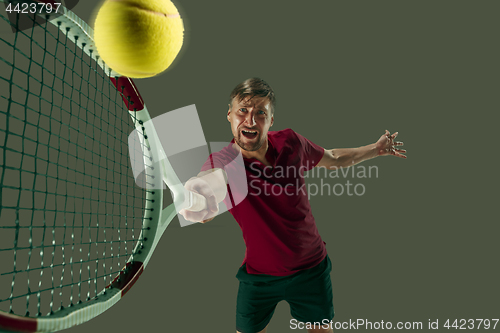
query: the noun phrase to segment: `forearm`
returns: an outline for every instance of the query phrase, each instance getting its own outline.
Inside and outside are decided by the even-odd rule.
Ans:
[[[339,168],[352,166],[375,157],[379,155],[375,144],[371,144],[369,145],[356,148],[341,148],[328,150],[325,150],[325,155],[328,154],[328,161],[327,165],[322,165],[331,168]]]

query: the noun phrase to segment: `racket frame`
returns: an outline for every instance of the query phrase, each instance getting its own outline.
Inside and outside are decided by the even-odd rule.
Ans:
[[[48,315],[34,318],[7,313],[0,311],[0,329],[22,332],[52,332],[69,328],[90,320],[108,309],[119,301],[130,289],[138,279],[151,259],[152,254],[163,233],[176,215],[178,210],[200,204],[204,200],[192,192],[186,191],[178,179],[163,151],[149,114],[136,87],[131,79],[126,77],[121,77],[107,66],[100,58],[93,41],[93,29],[85,22],[75,14],[62,5],[58,8],[62,11],[58,17],[49,21],[57,27],[74,43],[79,47],[103,69],[113,82],[121,94],[136,128],[145,138],[144,145],[150,148],[151,157],[144,152],[144,159],[152,157],[156,161],[160,161],[161,167],[150,171],[150,175],[165,182],[173,194],[174,202],[163,210],[163,184],[156,189],[146,189],[146,199],[143,226],[137,243],[126,265],[107,287],[91,300],[77,303]],[[34,0],[43,3],[54,3],[50,0]],[[8,3],[8,0],[0,0],[1,3]],[[206,206],[206,202],[201,204]]]

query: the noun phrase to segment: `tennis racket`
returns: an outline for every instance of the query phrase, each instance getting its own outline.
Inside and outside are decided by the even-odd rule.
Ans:
[[[131,79],[119,76],[103,63],[94,47],[92,29],[72,12],[51,0],[35,1],[25,7],[26,1],[0,0],[2,13],[0,21],[0,181],[0,330],[28,332],[51,332],[65,329],[92,319],[119,301],[135,283],[147,265],[162,234],[181,208],[199,211],[206,208],[206,200],[199,195],[185,190],[167,159],[142,98]],[[172,191],[173,203],[163,209],[163,182]],[[138,178],[130,167],[140,164],[144,171]],[[140,149],[129,151],[131,138]],[[15,10],[9,16],[3,5]],[[24,27],[28,19],[32,27]]]

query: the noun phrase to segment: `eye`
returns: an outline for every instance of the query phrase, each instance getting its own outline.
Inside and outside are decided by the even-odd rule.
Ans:
[[[240,108],[239,111],[243,112],[247,112],[247,109],[245,108]]]
[[[267,113],[265,111],[261,110],[260,109],[258,113],[261,115],[265,115]]]

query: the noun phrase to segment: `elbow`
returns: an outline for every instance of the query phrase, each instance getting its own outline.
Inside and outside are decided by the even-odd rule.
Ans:
[[[334,169],[338,168],[339,159],[337,155],[335,154],[333,150],[326,150],[326,148],[324,154],[320,162],[315,166],[320,167],[324,167],[328,169]]]
[[[351,166],[354,162],[350,156],[346,154],[342,154],[338,152],[334,152],[334,150],[331,150],[330,153],[331,157],[329,158],[330,162],[330,169],[334,169],[343,168]]]

